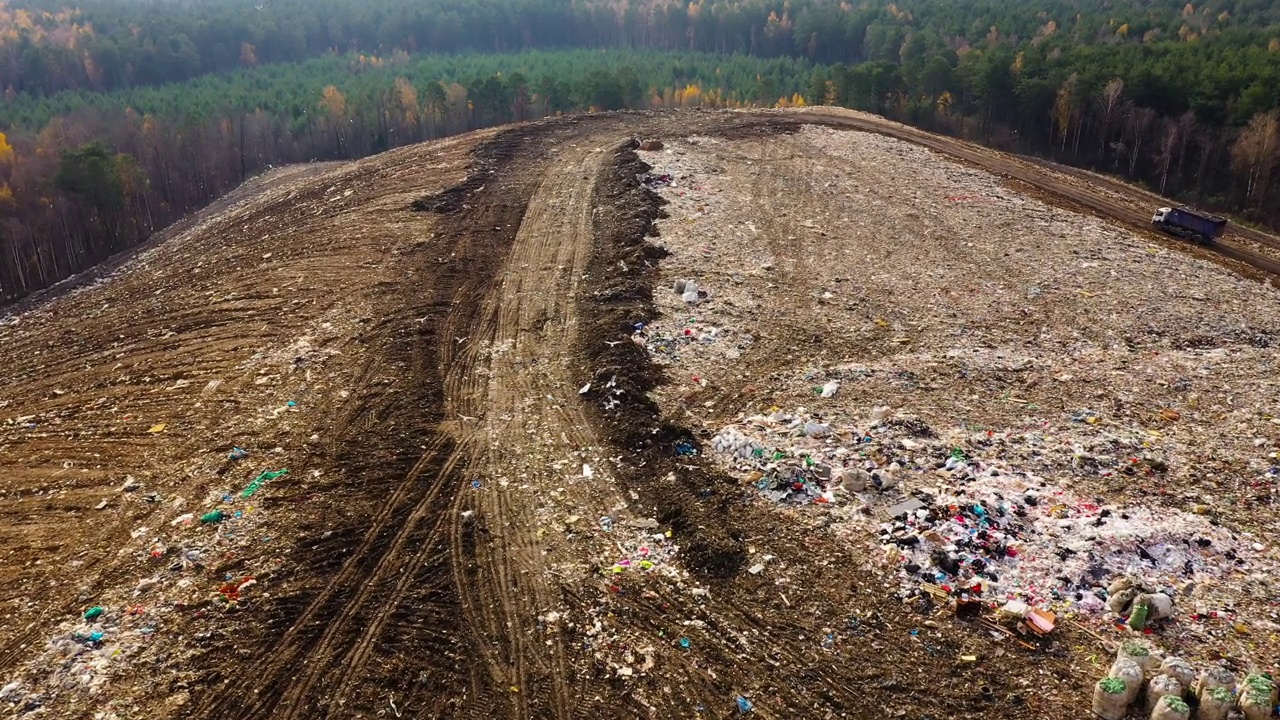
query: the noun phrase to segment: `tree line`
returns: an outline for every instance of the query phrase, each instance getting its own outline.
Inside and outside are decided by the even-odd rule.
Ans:
[[[268,168],[286,163],[357,158],[396,147],[494,125],[568,112],[667,107],[731,107],[804,103],[799,92],[813,65],[802,59],[627,51],[535,51],[517,55],[407,56],[334,55],[302,63],[274,65],[167,86],[102,93],[70,92],[51,97],[25,96],[12,100],[5,113],[22,121],[0,135],[0,300],[11,301],[89,267],[122,250]]]
[[[822,0],[747,0],[707,3],[652,0],[391,0],[369,5],[339,0],[90,0],[71,10],[52,0],[0,0],[0,130],[0,299],[13,299],[99,261],[273,164],[353,157],[487,125],[586,109],[816,104],[842,105],[875,112],[925,128],[1132,178],[1183,201],[1273,227],[1280,225],[1280,184],[1271,182],[1280,159],[1280,4],[1249,0],[1197,4],[1178,0],[904,0],[886,3]]]
[[[185,81],[204,74],[223,73],[260,64],[298,62],[326,54],[507,53],[539,48],[624,48],[803,57],[819,63],[895,62],[903,44],[918,33],[940,40],[955,51],[1001,42],[1013,46],[1044,43],[1054,47],[1146,45],[1233,36],[1232,42],[1265,43],[1277,37],[1280,5],[1262,0],[1029,0],[1023,3],[1000,0],[625,0],[382,0],[373,4],[339,0],[76,0],[0,0],[0,91],[45,94],[74,89],[101,91]]]

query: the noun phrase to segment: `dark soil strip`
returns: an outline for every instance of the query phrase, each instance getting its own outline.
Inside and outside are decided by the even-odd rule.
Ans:
[[[530,128],[518,127],[500,132],[490,140],[483,143],[473,151],[471,168],[466,179],[458,184],[438,193],[420,198],[410,205],[414,211],[453,215],[471,207],[475,202],[479,193],[485,189],[486,184],[497,181],[500,176],[499,170],[512,161],[520,145],[516,140],[530,134]]]
[[[580,327],[576,352],[595,389],[586,396],[595,423],[609,442],[628,455],[622,471],[622,483],[642,496],[644,503],[658,508],[660,523],[669,524],[680,536],[694,538],[684,548],[689,569],[711,579],[736,576],[746,561],[744,546],[730,521],[733,504],[740,504],[740,494],[731,478],[709,471],[692,457],[678,457],[674,446],[681,441],[696,443],[688,430],[664,421],[656,403],[647,394],[664,380],[661,370],[651,363],[644,349],[633,342],[616,342],[630,334],[638,323],[648,323],[657,316],[653,296],[658,261],[668,253],[646,239],[657,234],[654,221],[663,215],[661,197],[638,182],[638,176],[652,169],[638,158],[631,145],[618,150],[610,172],[595,188],[595,246],[586,270],[595,291],[579,298]],[[616,375],[616,389],[603,387]],[[620,404],[608,410],[609,398],[615,398]]]
[[[467,626],[458,622],[460,602],[452,577],[448,537],[435,532],[431,520],[406,527],[415,506],[441,482],[432,518],[445,517],[452,497],[465,483],[460,470],[436,479],[453,448],[451,441],[436,444],[449,365],[442,350],[453,338],[445,337],[451,313],[460,313],[462,327],[477,322],[482,299],[506,260],[525,207],[537,186],[542,153],[538,138],[555,132],[555,123],[501,132],[477,147],[468,179],[448,191],[413,204],[446,215],[431,242],[404,257],[418,268],[412,282],[390,292],[385,314],[370,340],[370,355],[382,358],[378,376],[400,376],[392,385],[370,377],[359,390],[353,417],[342,419],[336,453],[325,465],[344,468],[342,474],[308,483],[307,503],[297,506],[312,529],[285,560],[281,591],[253,611],[257,632],[211,638],[214,649],[206,664],[215,669],[199,683],[201,705],[193,717],[266,718],[284,715],[288,694],[305,678],[301,667],[322,663],[325,677],[303,696],[302,717],[330,717],[379,713],[384,707],[380,688],[394,688],[403,706],[432,707],[433,716],[449,715],[451,706],[476,693],[476,640]],[[377,570],[400,532],[411,532],[410,552],[431,546],[430,561],[386,575]],[[371,660],[355,668],[343,666],[380,608],[396,602],[393,619],[376,639]],[[356,698],[334,696],[343,678],[355,672]],[[410,593],[396,597],[393,589],[405,570],[415,574]],[[325,642],[325,630],[341,620],[342,634]],[[344,566],[354,570],[338,587],[330,585]],[[352,601],[362,587],[373,592],[363,604]],[[432,448],[431,457],[423,458],[423,446]],[[380,523],[371,520],[388,509]],[[246,659],[255,670],[246,674]]]

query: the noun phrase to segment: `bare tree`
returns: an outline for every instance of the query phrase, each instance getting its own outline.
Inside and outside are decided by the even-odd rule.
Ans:
[[[1155,111],[1144,107],[1134,107],[1128,115],[1128,125],[1130,153],[1128,174],[1132,177],[1135,172],[1138,162],[1141,156],[1141,149],[1146,139],[1150,127],[1156,116]]]
[[[1180,135],[1179,140],[1178,157],[1176,173],[1181,178],[1188,149],[1189,142],[1195,133],[1197,125],[1195,113],[1188,109],[1178,120],[1179,130]]]
[[[1104,87],[1101,94],[1099,107],[1102,128],[1099,158],[1100,162],[1105,160],[1106,147],[1109,139],[1112,124],[1122,108],[1124,100],[1124,81],[1118,78],[1113,78]]]
[[[1159,190],[1161,194],[1165,193],[1168,179],[1174,158],[1178,151],[1181,135],[1180,124],[1166,117],[1162,123],[1162,127],[1158,159],[1160,170],[1160,179]]]
[[[1246,198],[1256,199],[1260,205],[1267,192],[1271,175],[1277,161],[1277,152],[1280,147],[1280,111],[1256,114],[1245,129],[1241,132],[1231,150],[1233,169],[1246,177]]]

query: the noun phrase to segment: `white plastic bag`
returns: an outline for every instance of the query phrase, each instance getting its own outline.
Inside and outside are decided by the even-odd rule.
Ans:
[[[1170,656],[1164,659],[1160,667],[1160,673],[1176,679],[1181,684],[1184,691],[1192,690],[1197,677],[1197,673],[1190,663],[1178,657]]]
[[[1154,714],[1161,699],[1167,696],[1172,696],[1181,699],[1183,687],[1176,678],[1165,675],[1157,675],[1151,679],[1148,685],[1146,697],[1146,709],[1149,714]]]
[[[1132,659],[1125,657],[1118,658],[1111,668],[1109,676],[1122,680],[1125,684],[1125,705],[1130,704],[1135,700],[1143,685],[1144,675],[1142,668]]]

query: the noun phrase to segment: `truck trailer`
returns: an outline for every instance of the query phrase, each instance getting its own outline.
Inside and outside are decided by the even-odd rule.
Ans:
[[[1208,244],[1221,235],[1227,223],[1226,219],[1199,212],[1186,208],[1174,208],[1166,207],[1157,209],[1152,219],[1152,224],[1159,229],[1184,238],[1197,240],[1203,244]]]

